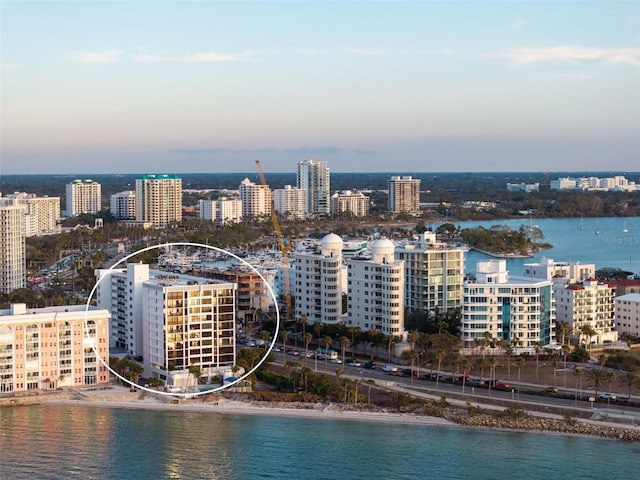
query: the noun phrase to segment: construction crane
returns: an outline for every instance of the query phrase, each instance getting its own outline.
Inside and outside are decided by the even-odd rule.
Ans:
[[[277,217],[272,198],[270,208],[270,214],[273,227],[283,259],[283,277],[284,291],[285,309],[286,307],[285,315],[286,319],[291,317],[291,301],[289,271],[289,266],[287,249]],[[261,182],[264,187],[268,187],[260,161],[256,160],[255,162],[257,167]]]

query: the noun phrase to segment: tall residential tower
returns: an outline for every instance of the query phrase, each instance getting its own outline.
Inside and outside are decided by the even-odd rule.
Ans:
[[[326,215],[330,213],[330,170],[325,162],[310,160],[306,160],[298,163],[297,168],[297,187],[307,191],[307,215]]]

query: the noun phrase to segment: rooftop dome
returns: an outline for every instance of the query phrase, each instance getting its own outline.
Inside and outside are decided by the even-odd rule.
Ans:
[[[321,242],[321,245],[323,249],[327,248],[331,249],[332,248],[342,248],[344,243],[341,237],[334,233],[330,233],[324,237]]]
[[[374,241],[371,245],[371,251],[372,255],[393,255],[395,251],[395,246],[393,242],[388,239],[384,238],[382,239],[378,239]]]

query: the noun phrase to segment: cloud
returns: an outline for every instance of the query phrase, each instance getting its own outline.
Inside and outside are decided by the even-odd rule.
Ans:
[[[527,25],[527,20],[520,18],[515,18],[512,22],[511,26],[513,27],[511,28],[521,28]]]
[[[65,54],[65,57],[73,61],[85,63],[105,63],[116,62],[121,59],[123,54],[121,50],[110,49],[99,52],[72,52]]]
[[[608,49],[578,46],[556,46],[552,47],[508,49],[504,52],[493,56],[500,58],[508,58],[511,66],[519,66],[543,62],[567,62],[590,61],[602,61],[611,64],[640,64],[640,48],[612,48]]]
[[[373,49],[351,48],[346,48],[342,51],[348,55],[363,56],[379,56],[389,52],[381,49]]]
[[[351,153],[361,155],[370,155],[378,153],[372,150],[360,149],[346,149],[336,146],[300,146],[298,147],[280,149],[276,148],[235,149],[231,148],[197,148],[175,149],[171,150],[172,153],[192,155],[221,154],[219,153],[232,154],[255,155],[274,154],[288,154],[300,156],[318,155],[321,156],[338,155],[347,153]]]
[[[19,68],[23,65],[15,63],[2,63],[0,66],[3,71],[14,70]]]
[[[140,62],[163,62],[186,63],[207,63],[248,61],[253,57],[255,52],[252,49],[244,52],[236,53],[201,52],[183,55],[184,56],[174,56],[158,55],[145,53],[141,53],[133,57],[134,60]]]

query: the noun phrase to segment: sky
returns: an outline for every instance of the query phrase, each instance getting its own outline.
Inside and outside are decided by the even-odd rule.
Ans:
[[[0,0],[0,174],[182,173],[253,172],[258,159],[265,172],[294,172],[299,161],[310,159],[325,161],[333,172],[640,171],[640,1],[563,2],[404,1],[350,2],[79,1],[73,2]]]

